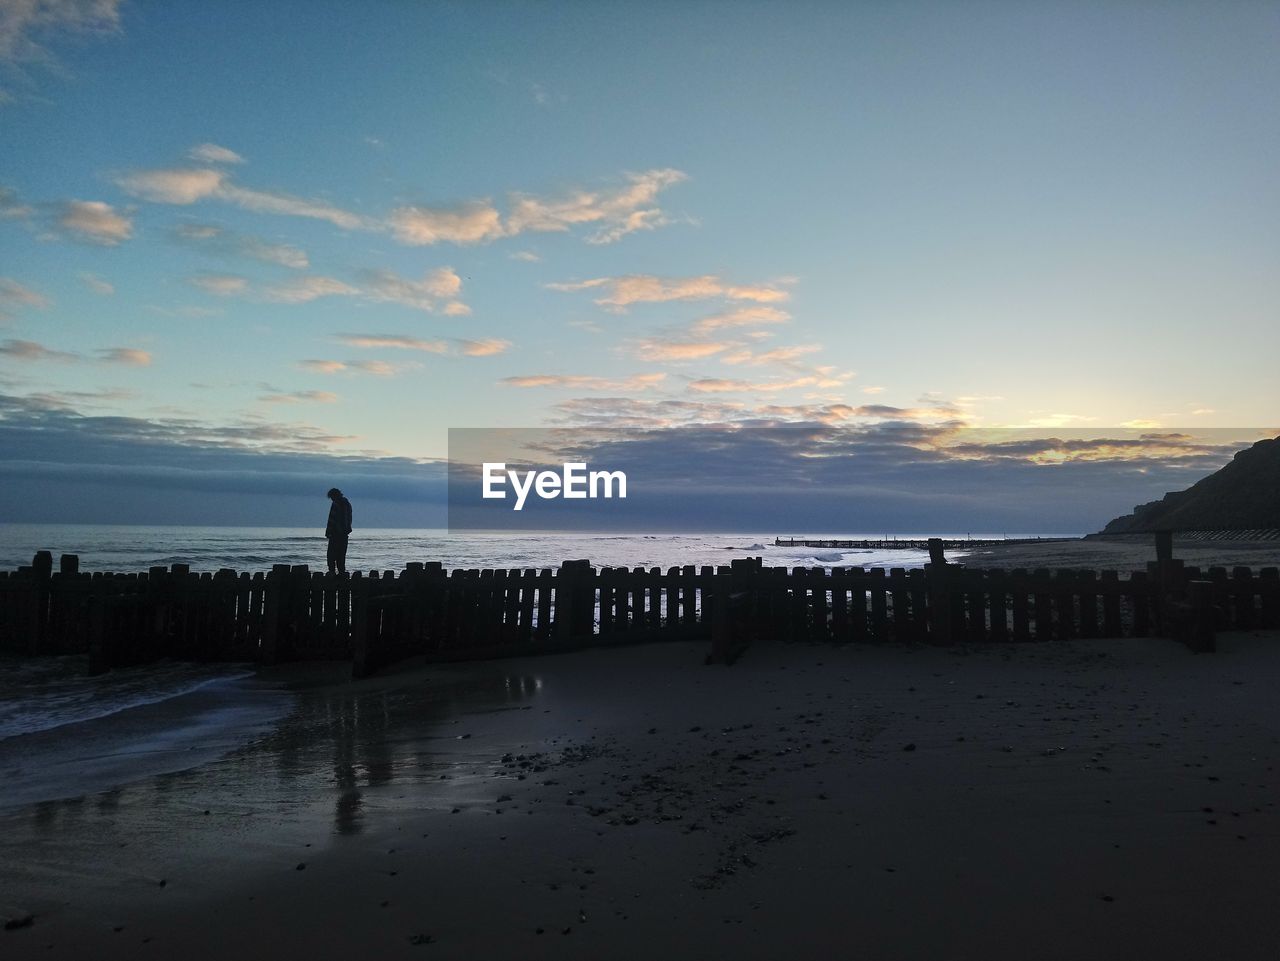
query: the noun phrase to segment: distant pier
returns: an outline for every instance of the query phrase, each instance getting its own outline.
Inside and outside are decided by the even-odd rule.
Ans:
[[[902,550],[927,551],[931,542],[938,543],[938,538],[862,540],[789,538],[775,537],[774,547],[804,547],[829,549]],[[1050,538],[1025,538],[977,539],[970,538],[940,539],[944,550],[962,550],[994,546],[1028,543],[1050,543],[1079,540],[1070,537]]]

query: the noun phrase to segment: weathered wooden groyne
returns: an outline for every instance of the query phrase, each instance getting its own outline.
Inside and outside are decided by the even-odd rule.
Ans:
[[[440,563],[409,563],[403,570],[334,576],[280,564],[267,573],[193,572],[181,564],[124,574],[79,572],[77,557],[64,554],[56,571],[50,553],[38,552],[31,565],[0,574],[0,652],[22,655],[88,653],[93,672],[163,658],[270,663],[295,660],[350,659],[357,677],[409,656],[451,660],[540,653],[581,647],[661,640],[710,639],[713,660],[731,661],[753,638],[822,642],[1013,642],[1158,635],[1182,638],[1199,650],[1212,650],[1215,630],[1280,627],[1280,574],[1275,567],[1198,570],[1172,558],[1166,541],[1146,571],[979,570],[945,562],[942,541],[931,543],[932,563],[922,570],[843,567],[764,568],[757,557],[720,567],[596,568],[586,561],[567,561],[557,569],[445,570]]]
[[[941,543],[945,550],[962,550],[1014,544],[1039,543],[1052,543],[1068,541],[1077,538],[1002,538],[998,539],[950,538],[893,538],[853,540],[849,539],[814,539],[776,536],[774,546],[818,548],[823,549],[906,550],[927,551],[932,543]]]

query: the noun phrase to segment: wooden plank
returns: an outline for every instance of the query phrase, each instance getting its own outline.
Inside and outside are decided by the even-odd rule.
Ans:
[[[1259,574],[1259,589],[1261,596],[1261,603],[1260,626],[1269,629],[1280,627],[1280,568],[1274,567],[1262,568]]]
[[[1257,619],[1255,612],[1255,585],[1251,568],[1237,565],[1232,571],[1232,608],[1234,616],[1234,625],[1237,630],[1249,630],[1255,626]]]
[[[909,642],[914,639],[907,577],[905,568],[891,568],[888,573],[891,623],[891,633],[896,642]]]
[[[987,615],[986,586],[982,570],[964,570],[966,581],[966,619],[965,638],[972,643],[981,643],[987,639]]]
[[[1123,634],[1121,614],[1121,599],[1118,573],[1113,570],[1105,570],[1101,572],[1099,586],[1102,596],[1103,620],[1102,627],[1103,637],[1118,638]]]
[[[831,600],[831,639],[837,643],[844,643],[848,641],[849,627],[848,618],[849,600],[848,574],[843,567],[837,566],[832,569],[830,576]]]
[[[884,642],[889,640],[889,627],[887,615],[887,596],[885,570],[881,568],[873,568],[868,571],[871,616],[869,627],[870,639],[877,642]]]
[[[1034,598],[1034,636],[1036,641],[1047,641],[1054,637],[1051,575],[1049,570],[1041,568],[1033,571],[1029,578],[1029,586]]]
[[[828,604],[829,574],[824,567],[813,567],[809,573],[810,583],[811,611],[810,619],[811,627],[811,638],[816,641],[825,642],[830,641],[830,628],[828,620]]]
[[[1098,601],[1097,590],[1097,574],[1091,570],[1083,570],[1076,573],[1080,610],[1080,636],[1087,638],[1097,638],[1099,634]]]
[[[1013,640],[1017,642],[1025,642],[1031,640],[1029,605],[1030,586],[1027,572],[1023,569],[1014,569],[1009,573],[1008,584],[1012,602]]]
[[[1129,590],[1128,594],[1132,607],[1133,637],[1148,637],[1150,632],[1150,616],[1152,603],[1151,594],[1151,586],[1148,573],[1144,571],[1131,572],[1128,584]]]
[[[542,644],[552,637],[552,602],[554,594],[554,579],[553,572],[549,569],[543,569],[538,574],[537,621],[535,636],[538,643]]]
[[[1009,630],[1007,600],[1007,574],[999,569],[985,572],[987,592],[989,599],[990,637],[993,642],[1004,642],[1008,640]]]
[[[691,628],[696,626],[698,617],[696,580],[697,574],[695,566],[687,565],[682,568],[682,619],[685,626]]]
[[[865,642],[868,636],[867,593],[870,576],[863,567],[852,567],[848,573],[850,582],[849,637],[852,642]]]

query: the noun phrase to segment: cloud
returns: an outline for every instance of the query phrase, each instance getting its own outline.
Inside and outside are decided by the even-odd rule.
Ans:
[[[152,362],[152,356],[148,351],[132,348],[117,347],[97,350],[97,356],[102,362],[123,364],[130,366],[149,366]]]
[[[476,200],[451,208],[431,208],[419,206],[405,206],[393,210],[388,220],[394,237],[403,244],[418,246],[447,242],[459,245],[470,245],[488,242],[507,235],[507,230],[503,227],[499,211],[487,200]]]
[[[542,197],[516,192],[508,196],[510,209],[506,219],[492,200],[485,198],[445,207],[407,205],[392,210],[387,222],[395,238],[406,245],[431,245],[439,243],[474,245],[531,232],[566,232],[579,225],[593,225],[599,228],[586,239],[591,244],[608,244],[636,231],[654,229],[672,222],[654,202],[661,191],[688,178],[683,172],[671,169],[657,169],[625,175],[625,184],[615,188],[592,189],[575,188],[558,197]],[[528,260],[533,255],[516,257]]]
[[[533,263],[540,262],[542,258],[534,252],[525,250],[510,253],[509,258],[517,261]]]
[[[213,143],[204,143],[192,147],[188,152],[188,157],[198,162],[207,163],[240,164],[244,163],[244,158],[232,150]]]
[[[0,342],[0,356],[22,361],[39,361],[82,362],[88,359],[83,354],[49,348],[37,342],[19,339],[8,339]],[[132,366],[148,366],[153,359],[149,353],[140,349],[123,347],[96,349],[94,359],[101,363],[122,364]]]
[[[1040,415],[1030,419],[1027,426],[1036,427],[1061,427],[1096,422],[1098,418],[1090,416],[1067,413],[1046,413],[1034,411],[1031,413]]]
[[[861,388],[861,392],[870,395],[877,395],[885,392],[887,388],[880,386],[866,386]]]
[[[692,329],[696,333],[704,333],[727,328],[783,324],[791,321],[791,315],[785,311],[770,306],[749,306],[721,312],[704,317],[695,322]]]
[[[129,217],[116,211],[111,205],[100,201],[67,200],[60,204],[57,225],[74,239],[105,246],[114,246],[131,237],[133,226]]]
[[[721,357],[723,363],[733,365],[760,366],[775,363],[787,365],[793,363],[803,356],[817,352],[823,349],[818,345],[794,345],[796,346],[781,347],[761,352],[756,352],[748,348],[742,348]]]
[[[347,369],[348,364],[344,362],[335,360],[315,359],[307,359],[299,362],[299,366],[305,369],[324,374],[332,374],[340,372]]]
[[[113,181],[130,195],[151,202],[180,205],[215,199],[255,212],[296,216],[323,220],[347,230],[389,231],[398,242],[414,247],[439,244],[478,245],[528,232],[566,231],[583,224],[599,228],[586,238],[589,243],[608,244],[636,231],[654,229],[672,222],[654,202],[661,191],[687,178],[682,172],[666,168],[625,175],[623,186],[592,190],[577,188],[560,197],[540,197],[516,192],[509,196],[510,211],[506,217],[489,197],[443,206],[408,204],[396,207],[382,219],[356,214],[328,202],[240,186],[225,169],[210,166],[157,168],[131,171],[116,176]],[[241,162],[240,155],[214,144],[203,144],[189,151],[188,158],[205,163]]]
[[[689,390],[700,393],[721,393],[730,392],[753,393],[769,393],[815,385],[817,379],[809,376],[783,381],[755,382],[740,380],[706,378],[693,381],[688,385]]]
[[[505,377],[501,381],[504,385],[522,388],[535,388],[542,387],[621,391],[628,392],[649,390],[660,386],[667,376],[663,372],[637,375],[616,379],[593,375],[559,375],[541,374]]]
[[[240,295],[248,289],[248,282],[246,278],[236,275],[210,274],[202,274],[186,279],[189,284],[214,295],[223,297]]]
[[[102,296],[112,296],[115,292],[115,286],[94,274],[83,272],[78,275],[82,283],[92,292]]]
[[[520,194],[512,195],[512,209],[508,219],[508,234],[513,235],[528,231],[566,231],[577,224],[597,224],[601,228],[587,238],[589,243],[609,244],[634,231],[655,229],[671,222],[655,204],[658,193],[689,178],[679,170],[667,168],[627,174],[625,184],[615,189],[593,190],[576,189],[559,198],[541,198]]]
[[[426,273],[419,281],[406,279],[389,270],[368,271],[364,276],[366,296],[375,301],[392,302],[427,312],[434,312],[442,306],[441,301],[449,300],[442,308],[446,314],[457,315],[471,312],[465,305],[453,299],[461,292],[462,280],[451,267],[441,267]]]
[[[213,225],[193,223],[179,225],[172,234],[181,242],[216,255],[245,257],[265,263],[297,269],[305,269],[310,265],[306,251],[292,245],[271,243],[251,235],[241,235]]]
[[[347,333],[338,335],[339,340],[349,346],[368,349],[391,349],[420,351],[442,355],[457,355],[477,357],[492,356],[503,353],[511,346],[510,341],[496,338],[466,339],[423,339],[405,335],[381,334],[361,334]]]
[[[438,354],[446,354],[450,348],[446,340],[426,340],[405,335],[344,333],[336,335],[340,341],[349,346],[367,349],[380,349],[385,348],[421,351]]]
[[[328,391],[306,390],[287,392],[270,389],[268,393],[258,397],[259,402],[274,404],[321,403],[331,403],[339,401],[339,395]]]
[[[667,342],[651,339],[639,342],[635,348],[636,355],[643,360],[654,362],[684,361],[700,359],[728,350],[731,345],[727,343],[706,341],[700,342]]]
[[[207,199],[217,199],[254,212],[271,213],[323,220],[345,229],[370,229],[372,225],[367,219],[323,201],[304,199],[281,193],[244,188],[233,184],[225,171],[211,168],[166,168],[137,171],[115,177],[115,183],[131,195],[147,201],[176,205],[188,205]]]
[[[491,356],[503,353],[511,346],[511,341],[495,338],[484,338],[476,340],[459,339],[455,341],[461,353],[467,356]]]
[[[22,361],[75,361],[80,359],[79,355],[72,353],[48,348],[43,345],[33,341],[17,339],[8,339],[0,342],[0,356]]]
[[[117,177],[114,182],[129,194],[143,200],[174,205],[189,205],[217,195],[226,177],[224,171],[207,168],[172,168],[137,171]]]
[[[421,366],[415,363],[394,363],[378,360],[350,360],[344,361],[320,359],[309,359],[298,362],[301,368],[314,372],[329,375],[345,372],[366,373],[376,376],[387,377],[393,376],[405,370]]]
[[[344,229],[371,229],[371,222],[366,218],[322,201],[304,199],[285,194],[247,189],[224,183],[217,191],[218,197],[250,211],[295,216],[325,221]]]
[[[34,208],[20,202],[16,191],[6,187],[0,187],[0,220],[26,220],[34,215]]]
[[[120,19],[120,0],[6,0],[0,7],[0,60],[12,64],[33,63],[56,64],[55,58],[41,42],[46,43],[62,34],[86,34],[107,35],[118,31]]]
[[[172,307],[168,307],[156,305],[147,305],[148,310],[162,316],[189,319],[199,319],[221,315],[225,312],[222,309],[199,305],[183,305]]]
[[[274,302],[294,304],[304,303],[328,296],[351,296],[360,293],[358,289],[333,278],[315,275],[301,278],[267,288],[264,293],[266,299]]]
[[[716,274],[679,278],[665,278],[653,275],[635,274],[622,276],[597,278],[576,282],[547,284],[548,289],[568,292],[600,288],[606,292],[594,301],[598,305],[621,311],[636,303],[657,303],[700,300],[720,298],[768,303],[786,301],[790,293],[776,284],[742,285],[725,284]]]
[[[49,298],[42,294],[21,284],[9,277],[0,277],[0,320],[8,320],[14,316],[13,310],[26,308],[45,309],[51,304]]]

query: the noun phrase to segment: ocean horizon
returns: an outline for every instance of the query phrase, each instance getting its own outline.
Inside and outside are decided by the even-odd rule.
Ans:
[[[911,549],[831,549],[773,544],[775,537],[864,540],[917,540],[926,537],[991,539],[1037,537],[1075,537],[1079,534],[945,531],[915,532],[820,531],[692,532],[548,532],[453,531],[431,528],[369,528],[353,532],[346,562],[349,570],[399,570],[408,562],[439,561],[448,569],[556,567],[564,560],[585,558],[597,566],[655,567],[725,565],[736,556],[761,556],[766,566],[846,566],[919,568],[927,561],[927,552]],[[268,570],[275,564],[305,565],[324,571],[326,543],[321,528],[161,525],[23,524],[0,524],[0,571],[29,564],[37,551],[78,555],[82,571],[140,571],[181,562],[198,571],[231,568],[240,571]]]

